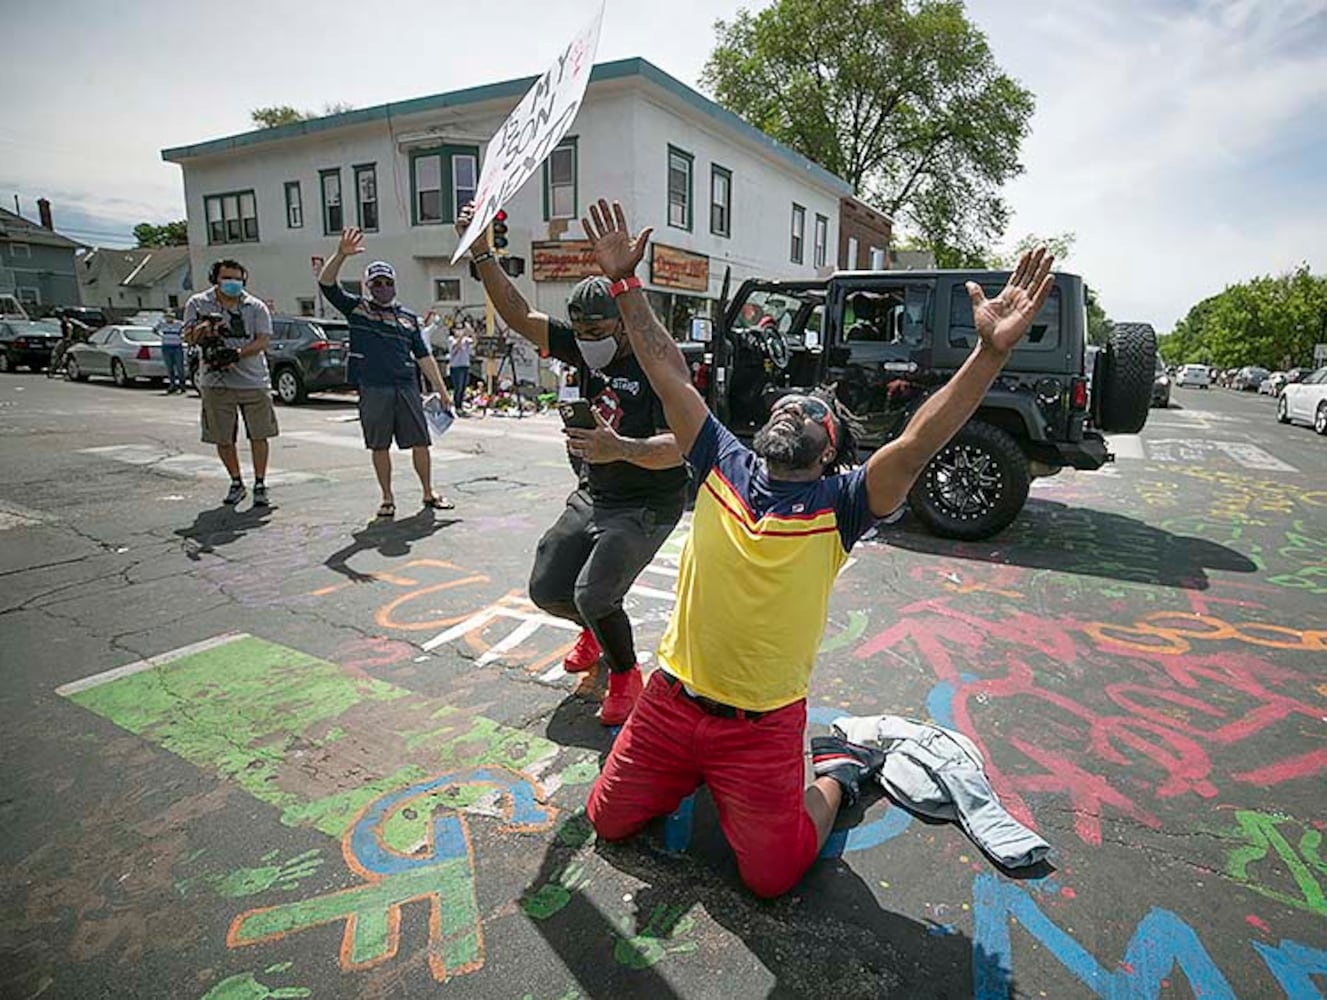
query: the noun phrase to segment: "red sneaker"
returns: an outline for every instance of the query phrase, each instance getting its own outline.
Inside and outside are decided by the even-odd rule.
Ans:
[[[583,630],[576,644],[564,660],[564,670],[569,673],[578,673],[590,670],[598,661],[603,653],[592,631],[588,628]]]
[[[643,681],[638,663],[626,672],[610,672],[608,691],[597,716],[604,726],[617,726],[625,723],[633,710],[643,690]]]

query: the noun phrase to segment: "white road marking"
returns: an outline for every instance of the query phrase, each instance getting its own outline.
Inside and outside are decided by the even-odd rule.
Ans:
[[[1254,469],[1285,472],[1298,472],[1296,468],[1278,459],[1263,449],[1252,444],[1240,442],[1210,442],[1216,447],[1247,468]]]
[[[1117,459],[1132,459],[1145,460],[1147,456],[1140,436],[1136,434],[1121,434],[1119,435],[1110,435],[1106,439],[1108,449],[1115,454]]]
[[[173,453],[159,447],[138,444],[82,448],[79,453],[94,455],[130,465],[148,467],[150,471],[174,478],[192,479],[229,480],[229,475],[216,457],[189,453]],[[298,483],[327,481],[327,477],[312,473],[269,469],[266,479],[269,486],[289,485]]]
[[[1177,438],[1173,439],[1155,439],[1147,442],[1147,453],[1155,461],[1191,464],[1201,464],[1210,458],[1219,455],[1231,459],[1245,468],[1263,471],[1298,472],[1295,467],[1278,459],[1260,447],[1246,442],[1217,441],[1197,438]]]
[[[342,448],[349,448],[361,451],[365,450],[363,438],[359,434],[345,435],[312,430],[284,431],[282,436],[296,441]],[[472,454],[434,446],[430,450],[432,460],[439,462],[446,462],[478,457]]]
[[[247,633],[235,632],[220,635],[152,657],[105,671],[58,687],[55,693],[66,697],[129,676],[155,668],[180,659],[250,637]]]
[[[54,520],[50,515],[15,504],[0,501],[0,531],[46,523]]]

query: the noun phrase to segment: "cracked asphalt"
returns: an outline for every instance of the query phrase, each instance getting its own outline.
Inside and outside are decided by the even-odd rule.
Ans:
[[[197,437],[197,400],[21,374],[0,379],[0,712],[0,995],[7,997],[330,997],[442,995],[559,1000],[586,997],[1317,996],[1327,982],[1327,798],[1327,447],[1308,429],[1276,426],[1269,398],[1186,390],[1139,435],[1115,442],[1120,461],[1100,472],[1038,480],[1021,519],[995,540],[961,544],[928,537],[910,516],[861,543],[837,585],[809,705],[814,733],[840,714],[913,716],[961,730],[978,743],[1003,806],[1053,845],[1048,861],[1021,873],[1002,869],[954,824],[922,820],[880,794],[844,818],[824,857],[788,898],[760,903],[743,891],[707,794],[628,844],[599,844],[579,811],[611,737],[593,718],[604,679],[567,677],[559,664],[576,631],[542,615],[524,597],[533,548],[572,485],[554,418],[461,420],[434,449],[434,483],[457,502],[455,511],[422,511],[407,458],[396,459],[397,520],[371,524],[378,497],[348,397],[279,410],[270,511],[224,508],[225,475]],[[652,651],[670,612],[680,530],[641,577],[628,602],[642,652]]]

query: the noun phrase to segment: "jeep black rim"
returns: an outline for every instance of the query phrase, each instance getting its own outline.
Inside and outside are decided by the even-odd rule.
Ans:
[[[967,444],[953,445],[940,454],[932,464],[931,479],[933,488],[932,493],[948,514],[956,519],[968,521],[975,520],[990,513],[998,504],[1003,493],[1003,482],[995,456],[984,450]]]

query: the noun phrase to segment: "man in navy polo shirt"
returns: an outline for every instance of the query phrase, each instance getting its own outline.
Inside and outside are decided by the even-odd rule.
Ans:
[[[336,253],[325,263],[319,278],[320,293],[348,319],[350,336],[348,377],[359,389],[359,411],[366,447],[371,450],[373,465],[383,497],[376,516],[389,519],[395,515],[390,447],[394,438],[398,448],[411,448],[413,464],[423,490],[423,507],[446,510],[455,506],[449,499],[436,495],[431,484],[430,436],[418,388],[421,369],[448,410],[452,404],[439,367],[427,349],[418,316],[398,303],[396,296],[396,276],[392,265],[382,261],[371,262],[364,271],[365,296],[350,294],[340,287],[337,278],[345,259],[363,252],[363,235],[358,228],[343,229]]]

